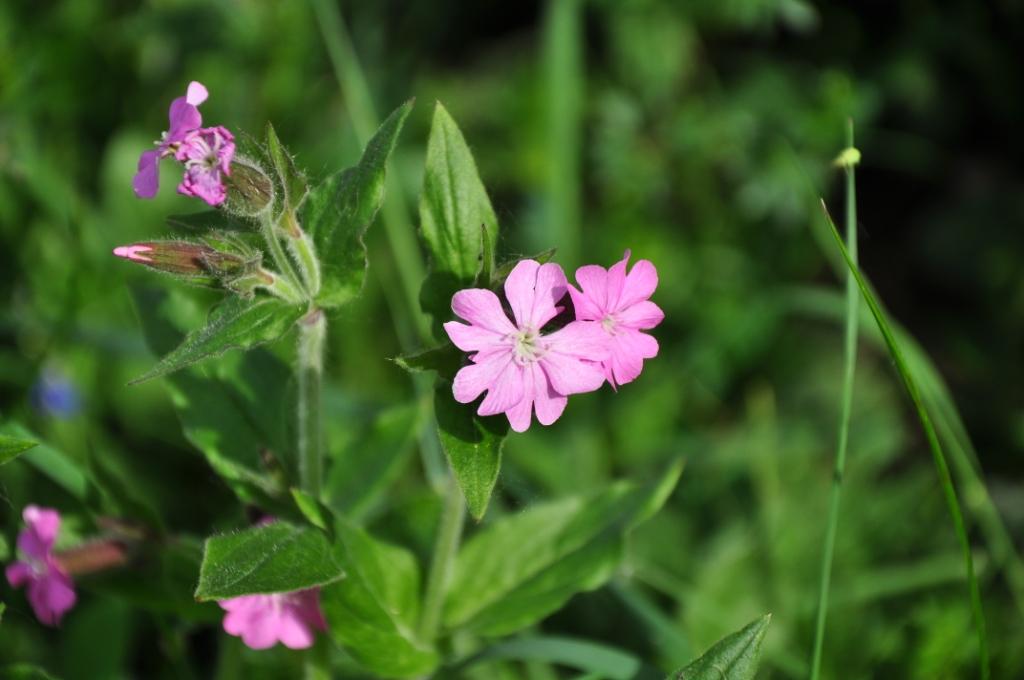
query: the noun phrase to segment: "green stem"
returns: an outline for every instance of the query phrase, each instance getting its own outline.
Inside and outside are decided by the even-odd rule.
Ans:
[[[302,289],[298,276],[291,261],[282,247],[272,220],[269,213],[260,219],[261,226],[260,230],[275,266],[294,288]]]
[[[466,509],[461,490],[453,478],[450,478],[437,534],[425,595],[419,630],[422,641],[433,641],[437,636],[445,597],[461,536],[466,513]]]
[[[299,265],[301,276],[310,299],[315,299],[320,290],[321,282],[320,264],[315,251],[315,247],[309,235],[302,230],[293,211],[287,210],[282,217],[284,224],[283,232],[286,236],[291,251]]]
[[[298,454],[301,489],[315,498],[320,498],[322,471],[321,435],[321,386],[326,330],[326,322],[322,310],[314,309],[298,322],[299,334],[296,365],[298,388]]]
[[[846,286],[846,308],[844,354],[844,374],[837,447],[829,503],[825,540],[822,557],[816,628],[810,678],[817,680],[820,675],[833,557],[838,524],[841,493],[847,452],[852,405],[857,351],[859,290],[853,272],[848,271]],[[845,166],[846,178],[846,233],[847,249],[853,262],[857,263],[857,222],[854,163]],[[851,119],[847,129],[847,148],[854,148],[853,124]]]
[[[305,296],[304,292],[284,276],[276,272],[271,272],[262,270],[256,275],[257,285],[263,288],[272,294],[287,302],[295,304],[300,304],[305,300]]]

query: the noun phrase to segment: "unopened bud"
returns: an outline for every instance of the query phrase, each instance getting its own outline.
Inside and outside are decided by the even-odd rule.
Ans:
[[[272,180],[261,168],[248,158],[243,156],[236,156],[231,167],[231,175],[226,179],[227,190],[227,199],[224,205],[229,212],[244,216],[254,216],[260,213],[272,203],[274,196],[274,185]]]
[[[53,556],[64,572],[69,575],[79,575],[99,572],[122,566],[127,562],[127,553],[124,545],[117,541],[109,540],[96,540],[81,545],[74,548],[57,553]]]
[[[114,248],[114,255],[175,276],[213,283],[226,276],[234,276],[244,271],[249,263],[246,259],[236,254],[217,250],[206,244],[175,240],[145,242]]]

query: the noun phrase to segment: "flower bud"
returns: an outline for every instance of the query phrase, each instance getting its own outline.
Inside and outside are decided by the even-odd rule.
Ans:
[[[216,249],[204,243],[174,240],[144,242],[115,248],[114,255],[143,265],[156,270],[201,283],[213,284],[226,277],[233,277],[243,273],[251,266],[251,261],[237,254]]]
[[[252,217],[260,213],[273,203],[274,195],[274,184],[270,177],[255,163],[247,157],[236,155],[231,166],[231,174],[226,178],[227,194],[227,199],[224,205],[228,211],[242,216]]]

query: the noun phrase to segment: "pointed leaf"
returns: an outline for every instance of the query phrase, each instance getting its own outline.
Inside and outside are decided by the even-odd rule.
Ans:
[[[277,339],[289,330],[304,312],[302,306],[287,304],[275,298],[263,297],[250,302],[234,296],[227,298],[212,310],[206,326],[188,334],[182,344],[165,356],[148,372],[130,383],[135,384],[168,374],[232,349],[248,349]]]
[[[660,479],[643,486],[628,482],[619,482],[601,492],[533,506],[526,511],[502,518],[470,539],[459,553],[446,602],[444,620],[448,629],[469,629],[484,635],[504,635],[533,624],[559,608],[574,594],[601,586],[612,576],[621,559],[624,534],[653,514],[665,501],[674,488],[682,469],[680,462],[672,465]]]
[[[342,518],[336,517],[335,556],[346,572],[346,578],[324,588],[321,592],[321,604],[333,638],[362,665],[381,676],[403,678],[429,675],[439,663],[439,656],[432,646],[418,640],[413,632],[418,615],[419,589],[419,570],[415,559],[407,550],[380,542]]]
[[[38,443],[34,441],[4,434],[0,434],[0,465],[15,459],[22,453],[38,445]]]
[[[302,527],[279,521],[236,533],[208,538],[206,543],[195,597],[200,600],[221,600],[249,594],[288,592],[326,585],[342,578],[345,572],[335,559],[331,545],[322,531],[309,527]]]
[[[475,413],[475,407],[470,404],[460,404],[453,399],[450,385],[442,382],[436,389],[434,403],[440,441],[466,501],[471,516],[478,521],[484,516],[500,469],[502,451],[509,428],[508,420],[503,416],[481,417]]]
[[[337,307],[354,299],[361,292],[367,265],[366,252],[363,237],[383,202],[387,161],[395,147],[404,122],[412,108],[413,102],[409,101],[392,113],[384,122],[369,142],[358,165],[332,175],[311,190],[302,208],[301,223],[304,230],[312,236],[321,261],[322,271],[322,287],[316,302],[325,307]]]
[[[668,677],[667,680],[753,680],[757,670],[762,643],[772,615],[766,615],[722,639],[695,661]]]
[[[266,127],[266,138],[267,150],[277,175],[279,183],[284,193],[283,200],[287,207],[293,210],[297,210],[305,198],[308,191],[308,186],[304,174],[296,168],[293,158],[282,145],[272,125],[269,121]]]
[[[449,318],[451,297],[458,290],[479,284],[488,286],[494,266],[494,254],[498,231],[497,219],[480,177],[473,157],[459,128],[442,105],[436,103],[428,145],[423,185],[419,207],[422,235],[431,256],[431,271],[422,289],[421,302],[424,310],[438,319]]]
[[[294,412],[290,402],[294,395],[288,388],[291,377],[288,367],[275,356],[261,349],[225,357],[216,363],[216,372],[193,367],[170,375],[164,382],[180,419],[186,438],[204,455],[211,466],[225,481],[243,502],[259,504],[268,510],[274,496],[284,493],[286,482],[281,477],[294,470],[290,417]],[[135,290],[133,294],[147,344],[156,353],[164,352],[180,343],[183,334],[179,329],[188,322],[174,318],[186,305],[186,300],[161,290]],[[283,465],[285,469],[273,469],[276,463]]]
[[[52,480],[75,498],[85,500],[88,494],[91,480],[86,469],[77,461],[64,452],[43,443],[38,443],[18,454],[21,462],[28,464]],[[0,433],[18,440],[29,441],[37,439],[34,434],[19,424],[10,422],[0,427]]]

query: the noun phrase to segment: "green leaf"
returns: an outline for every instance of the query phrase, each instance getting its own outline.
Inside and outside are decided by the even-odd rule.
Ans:
[[[439,664],[439,656],[433,647],[418,640],[414,633],[418,612],[420,574],[415,558],[406,550],[377,541],[363,530],[338,517],[336,523],[335,556],[346,572],[346,578],[324,588],[321,592],[321,605],[333,639],[360,663],[376,674],[387,677],[415,677],[429,675]]]
[[[52,480],[75,498],[84,501],[88,494],[90,482],[87,470],[77,461],[62,451],[42,443],[20,453],[20,462],[27,463]],[[32,440],[37,439],[26,428],[14,423],[8,423],[0,427],[0,434],[22,440]]]
[[[8,462],[14,459],[24,452],[38,445],[37,442],[8,435],[0,434],[0,465]]]
[[[249,349],[277,339],[289,330],[304,312],[304,308],[297,305],[290,305],[278,299],[266,297],[251,301],[232,296],[225,299],[211,311],[206,327],[189,333],[178,347],[165,356],[148,372],[130,383],[135,384],[168,374],[209,358],[220,355],[231,349]]]
[[[292,210],[297,210],[305,198],[308,191],[308,186],[304,174],[296,168],[293,158],[282,145],[272,125],[269,121],[266,127],[266,141],[268,153],[277,173],[279,183],[284,193],[283,199],[287,207]]]
[[[367,266],[366,250],[363,237],[383,202],[387,161],[395,146],[405,120],[412,108],[414,102],[408,101],[387,118],[369,142],[358,165],[332,175],[310,191],[302,210],[301,223],[305,231],[312,235],[322,265],[322,286],[316,302],[324,307],[337,307],[354,299],[361,292]]]
[[[509,428],[508,420],[503,416],[482,417],[476,414],[474,405],[460,404],[452,397],[450,385],[443,382],[436,387],[434,404],[440,442],[465,498],[470,514],[478,521],[484,516],[500,469],[502,451]]]
[[[458,555],[446,603],[444,621],[448,629],[468,629],[484,635],[504,635],[533,624],[559,608],[574,594],[602,586],[612,575],[620,562],[625,532],[657,511],[674,488],[682,469],[681,461],[674,464],[656,481],[643,486],[628,482],[619,482],[598,493],[534,506],[523,512],[500,519],[468,541]]]
[[[497,659],[515,661],[535,661],[561,666],[592,673],[597,677],[612,680],[638,680],[662,676],[646,666],[636,657],[616,648],[586,640],[560,637],[537,636],[519,638],[494,645],[475,655],[458,667],[465,668],[478,663]]]
[[[3,614],[5,610],[6,606],[3,602],[0,602],[0,622],[2,622]]]
[[[259,349],[245,353],[226,356],[215,364],[216,372],[194,367],[173,374],[163,381],[181,421],[186,438],[206,457],[211,466],[227,483],[243,502],[258,504],[269,510],[273,496],[282,495],[287,485],[285,478],[295,468],[290,430],[292,392],[288,388],[292,374],[284,363],[268,352]],[[186,323],[175,318],[188,304],[181,296],[150,289],[132,291],[147,343],[155,353],[164,352],[178,344],[183,336],[179,328]]]
[[[428,145],[423,184],[419,208],[422,234],[431,256],[431,270],[422,288],[421,301],[424,310],[439,320],[450,316],[450,299],[457,290],[478,285],[489,286],[494,265],[494,255],[498,232],[497,219],[477,170],[475,162],[459,128],[441,104],[436,103]]]
[[[440,346],[427,349],[408,355],[401,356],[394,359],[396,364],[407,371],[414,373],[429,371],[436,371],[441,378],[450,382],[463,364],[465,354],[450,342]]]
[[[331,545],[322,531],[309,527],[302,527],[279,521],[255,527],[237,533],[207,538],[195,597],[200,600],[219,600],[250,594],[288,592],[326,585],[342,578],[345,570],[336,562]]]
[[[56,676],[51,675],[41,667],[27,663],[16,663],[9,665],[0,667],[0,677],[4,680],[57,680]]]
[[[329,537],[333,538],[334,533],[333,518],[329,508],[325,506],[314,497],[298,488],[292,488],[291,492],[296,505],[304,518],[314,526],[326,532]]]
[[[964,522],[961,505],[949,471],[944,452],[915,378],[910,369],[902,348],[886,315],[856,263],[848,251],[839,233],[826,210],[826,217],[833,236],[850,271],[856,279],[857,285],[879,328],[902,383],[914,407],[929,446],[964,560],[969,594],[979,651],[979,674],[982,679],[990,677],[987,634],[979,587],[975,572],[971,547]]]
[[[668,677],[667,680],[752,680],[756,672],[760,656],[761,646],[769,624],[771,616],[766,615],[731,634],[714,644],[711,648],[695,661]]]
[[[354,518],[362,516],[382,495],[386,488],[400,473],[402,464],[412,452],[415,439],[423,420],[423,410],[419,404],[407,404],[382,411],[374,417],[367,428],[334,456],[325,488],[326,497],[331,505],[347,517]]]

